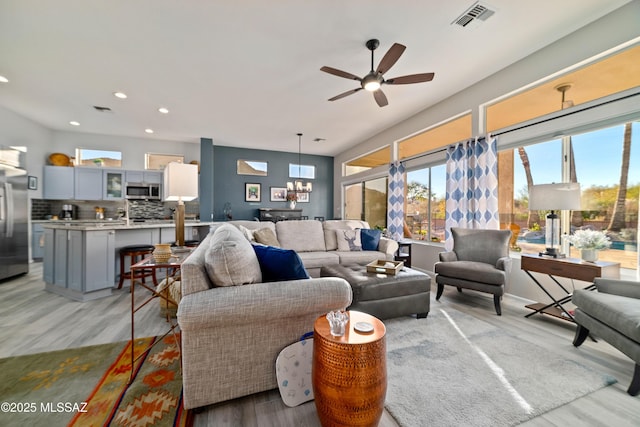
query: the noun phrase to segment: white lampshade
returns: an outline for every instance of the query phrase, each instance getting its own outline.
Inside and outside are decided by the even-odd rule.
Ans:
[[[529,188],[529,210],[581,210],[581,192],[579,183],[560,183],[558,184],[548,184],[534,185]]]
[[[165,201],[190,201],[198,198],[198,166],[196,165],[171,162],[164,168],[164,187],[163,192]]]

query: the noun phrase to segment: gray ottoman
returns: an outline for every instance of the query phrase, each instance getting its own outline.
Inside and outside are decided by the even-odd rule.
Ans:
[[[402,316],[416,314],[418,318],[426,318],[430,309],[430,288],[431,280],[430,276],[410,268],[405,267],[395,275],[390,275],[371,273],[366,272],[366,265],[352,264],[332,265],[322,267],[320,273],[321,277],[339,277],[345,279],[351,286],[353,294],[352,305],[347,309],[360,311],[370,314],[380,319],[387,319]]]

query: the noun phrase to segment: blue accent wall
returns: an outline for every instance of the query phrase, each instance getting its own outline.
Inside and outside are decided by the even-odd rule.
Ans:
[[[213,220],[214,204],[213,177],[213,168],[212,166],[214,157],[213,146],[213,142],[211,138],[201,138],[200,152],[199,199],[199,216],[202,221],[209,221]]]
[[[214,145],[212,158],[213,162],[213,212],[214,220],[224,220],[223,209],[226,202],[230,203],[234,220],[251,220],[258,216],[258,208],[285,208],[289,205],[285,202],[270,202],[270,187],[286,187],[286,183],[291,180],[288,175],[289,163],[298,164],[298,153],[291,153],[274,151],[246,149]],[[316,169],[316,178],[312,180],[302,180],[312,182],[313,190],[309,195],[309,203],[298,203],[296,207],[303,209],[302,214],[312,219],[316,216],[322,216],[328,219],[332,219],[333,204],[333,169],[334,161],[333,157],[301,154],[300,163],[304,165],[314,165]],[[236,170],[237,160],[263,161],[268,163],[268,176],[238,175]],[[245,202],[245,183],[256,183],[261,184],[261,202]],[[201,166],[205,167],[204,160]],[[204,184],[201,188],[205,190]]]

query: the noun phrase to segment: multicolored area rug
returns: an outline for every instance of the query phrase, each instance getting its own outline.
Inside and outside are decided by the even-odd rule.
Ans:
[[[0,360],[0,401],[9,403],[10,407],[5,404],[0,412],[0,425],[59,426],[120,426],[135,427],[158,426],[191,426],[193,422],[192,413],[183,409],[179,349],[174,337],[169,335],[161,339],[155,337],[138,339],[134,343],[134,354],[139,355],[150,345],[154,344],[151,350],[136,362],[133,383],[127,385],[131,370],[130,342],[124,342],[71,349],[9,358]]]

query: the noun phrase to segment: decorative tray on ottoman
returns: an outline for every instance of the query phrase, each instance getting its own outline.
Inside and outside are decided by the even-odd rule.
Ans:
[[[396,275],[404,266],[403,261],[395,261],[377,260],[367,264],[367,272],[372,273],[378,273],[392,275]]]

